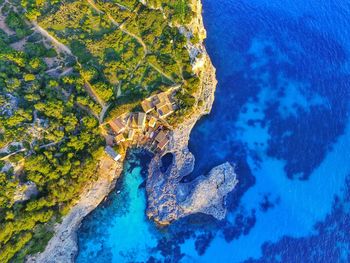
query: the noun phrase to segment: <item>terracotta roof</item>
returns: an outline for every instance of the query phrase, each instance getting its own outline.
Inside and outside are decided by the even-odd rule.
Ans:
[[[173,112],[173,108],[172,105],[168,104],[165,105],[159,108],[158,109],[157,111],[160,117],[165,117],[172,113]]]
[[[155,138],[156,141],[159,142],[160,142],[166,138],[167,134],[167,133],[162,130],[157,134],[157,136]]]
[[[141,102],[142,109],[147,113],[154,109],[153,105],[149,99],[147,99]]]
[[[169,143],[169,139],[167,138],[165,138],[160,142],[159,143],[157,146],[160,150],[163,150],[168,143]]]
[[[109,122],[109,124],[114,131],[115,132],[118,134],[119,133],[125,130],[125,125],[126,127],[125,122],[124,124],[120,118],[117,118]]]

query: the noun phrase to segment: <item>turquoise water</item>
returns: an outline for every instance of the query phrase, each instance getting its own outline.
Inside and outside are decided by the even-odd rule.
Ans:
[[[144,180],[149,157],[143,153],[131,153],[128,159],[127,168],[114,193],[97,209],[85,219],[79,233],[79,254],[76,262],[314,262],[350,262],[350,124],[349,116],[350,82],[349,56],[350,52],[350,3],[337,0],[286,1],[268,0],[235,1],[227,0],[218,1],[204,0],[204,19],[208,34],[206,45],[217,71],[218,85],[214,106],[211,114],[199,122],[191,134],[190,147],[196,158],[195,170],[186,180],[190,180],[225,161],[235,162],[240,183],[228,199],[229,212],[226,219],[220,222],[203,215],[192,216],[179,221],[167,228],[157,229],[145,216],[145,199]]]

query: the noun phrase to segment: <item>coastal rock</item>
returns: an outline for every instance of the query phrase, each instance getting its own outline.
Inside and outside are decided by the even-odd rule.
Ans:
[[[198,95],[198,100],[204,103],[200,106],[198,105],[196,111],[173,131],[170,136],[170,142],[167,151],[173,154],[173,161],[170,167],[164,172],[161,171],[161,157],[157,155],[151,160],[149,167],[149,173],[146,184],[147,198],[147,216],[160,225],[167,225],[176,220],[185,216],[196,213],[203,213],[211,215],[220,220],[225,217],[226,211],[224,204],[224,199],[227,194],[232,191],[237,183],[236,175],[232,166],[228,163],[223,164],[213,168],[207,177],[203,176],[198,177],[195,181],[185,184],[181,183],[181,179],[193,171],[195,159],[193,155],[188,148],[189,137],[192,129],[198,120],[204,115],[210,112],[214,99],[214,93],[217,82],[215,74],[215,70],[204,48],[204,63],[201,71],[201,89]],[[204,198],[205,194],[208,198]]]
[[[147,215],[160,225],[166,225],[176,220],[191,214],[200,213],[210,215],[219,220],[223,220],[226,214],[225,198],[235,187],[238,182],[236,174],[232,165],[227,162],[212,169],[207,176],[202,175],[198,177],[193,181],[188,183],[181,183],[180,181],[183,176],[192,170],[193,158],[190,166],[184,165],[186,173],[178,172],[176,164],[165,173],[161,173],[158,159],[156,158],[150,167],[150,175],[147,182],[148,204]],[[192,156],[190,153],[188,156]]]
[[[225,199],[226,195],[233,190],[238,182],[234,168],[232,165],[227,162],[214,168],[213,168],[207,176],[200,176],[194,181],[188,184],[190,185],[179,184],[178,196],[190,189],[190,193],[186,193],[187,197],[184,201],[179,203],[179,205],[183,211],[183,215],[187,215],[197,213],[204,213],[212,216],[220,220],[224,219],[226,214]]]
[[[182,194],[187,188],[189,194],[193,188],[190,184],[184,184],[179,187],[180,179],[192,172],[194,165],[194,157],[187,148],[190,133],[196,122],[204,115],[210,112],[214,99],[214,94],[217,83],[215,73],[215,69],[212,64],[203,44],[203,40],[206,35],[201,14],[201,0],[192,0],[193,9],[198,16],[192,22],[190,26],[192,32],[198,32],[200,43],[195,47],[189,47],[190,54],[193,54],[193,59],[198,58],[198,54],[202,54],[202,59],[198,71],[201,76],[202,85],[198,99],[202,102],[195,112],[172,132],[169,145],[168,152],[173,153],[174,159],[172,164],[165,173],[160,172],[161,156],[155,156],[151,162],[149,170],[149,175],[146,186],[148,197],[148,203],[147,214],[160,223],[168,223],[185,215],[184,210],[190,201]],[[116,164],[113,160],[113,163],[107,163],[101,162],[100,168],[103,171],[98,171],[100,178],[85,190],[87,190],[61,223],[55,226],[55,235],[49,242],[44,252],[26,258],[26,262],[35,263],[68,263],[73,262],[78,251],[77,240],[77,231],[83,218],[94,209],[113,188],[123,168],[121,164]],[[220,220],[224,214],[225,207],[218,203],[219,198],[213,198],[204,205],[196,205],[196,212],[202,212],[216,216]],[[212,196],[224,196],[226,187],[222,189]],[[215,180],[219,181],[220,175],[212,176]],[[194,199],[199,194],[191,194]],[[195,213],[191,209],[186,214]],[[197,182],[199,189],[201,184]],[[225,172],[225,178],[227,178],[227,173]]]
[[[114,187],[117,179],[121,173],[123,168],[121,164],[114,161],[109,156],[103,156],[100,161],[99,167],[97,172],[101,175],[97,181],[93,182],[91,186],[86,188],[86,192],[82,194],[80,199],[77,203],[71,210],[68,215],[64,217],[62,222],[56,225],[54,230],[55,234],[46,247],[44,252],[32,256],[28,256],[25,261],[28,263],[67,263],[74,262],[75,255],[78,251],[77,240],[77,235],[76,233],[84,217],[97,207],[100,202],[102,202],[105,197]]]

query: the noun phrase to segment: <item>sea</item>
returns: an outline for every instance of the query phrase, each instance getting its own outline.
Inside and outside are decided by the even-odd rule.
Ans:
[[[209,216],[198,214],[180,220],[168,227],[158,228],[145,215],[146,203],[145,182],[150,155],[136,150],[129,152],[124,172],[115,189],[105,201],[83,221],[78,233],[79,252],[76,259],[77,263],[90,262],[201,262],[205,263],[246,262],[328,263],[339,262],[350,262],[350,68],[350,0],[202,0],[204,21],[208,36],[205,42],[209,54],[217,71],[218,86],[212,112],[198,122],[192,132],[189,146],[196,158],[195,171],[183,180],[188,181],[208,172],[213,167],[227,161],[235,165],[239,183],[236,189],[227,197],[228,212],[225,220],[219,221]]]

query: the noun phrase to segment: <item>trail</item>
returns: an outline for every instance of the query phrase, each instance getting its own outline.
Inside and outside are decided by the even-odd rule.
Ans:
[[[88,107],[85,106],[77,102],[74,103],[80,108],[96,118],[97,119],[99,120],[99,116]]]
[[[147,47],[142,38],[124,28],[125,23],[121,24],[120,24],[108,13],[103,11],[98,7],[96,5],[92,0],[87,0],[87,1],[94,10],[100,14],[106,14],[109,19],[112,23],[112,24],[116,26],[124,33],[135,39],[143,48],[144,50],[144,55],[142,59],[140,61],[141,61],[150,53]],[[174,83],[176,83],[175,82],[172,77],[167,74],[162,70],[153,64],[148,62],[148,64],[158,72],[165,77]],[[137,69],[140,63],[141,62],[139,62],[136,67],[135,69]]]
[[[98,8],[95,3],[91,0],[87,0],[87,1],[90,5],[97,13],[102,14],[103,14],[103,11]]]
[[[35,22],[33,20],[33,28],[42,35],[44,36],[52,42],[58,50],[69,55],[73,56],[75,59],[80,68],[82,68],[82,66],[78,60],[78,59],[72,52],[69,47],[63,44],[57,39],[53,36],[45,29],[43,28]],[[87,92],[102,108],[102,110],[100,114],[97,118],[100,122],[102,118],[103,119],[104,115],[107,110],[109,106],[110,105],[106,105],[104,101],[100,98],[90,83],[86,79],[83,75],[81,75],[84,80],[85,84],[84,87]],[[92,5],[96,11],[102,12],[94,5]],[[88,0],[89,4],[93,4],[92,2]],[[92,115],[96,117],[95,113]],[[63,73],[66,74],[66,72]]]
[[[102,108],[102,112],[101,110],[98,120],[99,118],[99,123],[102,124],[103,122],[104,116],[107,111],[111,105],[112,104],[109,104],[105,106]]]
[[[164,72],[159,68],[152,63],[150,62],[148,62],[149,65],[158,72],[165,77],[174,83],[175,83],[174,79],[170,76]]]
[[[37,24],[37,22],[33,21],[32,23],[34,27],[34,30],[38,31],[39,33],[43,35],[51,41],[61,52],[66,53],[70,55],[75,57],[71,51],[67,46],[63,44],[59,41],[46,30]]]
[[[18,153],[23,152],[27,149],[23,148],[19,150],[7,155],[8,156],[5,156],[1,158],[0,159],[2,161],[6,160],[12,156]]]
[[[60,141],[56,142],[52,142],[44,145],[39,146],[39,149],[47,148],[53,146],[54,146],[62,142],[67,139],[67,137],[63,137]]]
[[[139,44],[142,45],[146,55],[148,52],[148,50],[146,45],[142,39],[138,36],[132,33],[124,28],[124,24],[120,24],[117,22],[115,20],[109,13],[103,11],[91,0],[87,0],[87,1],[90,5],[97,13],[102,14],[106,14],[109,19],[112,23],[114,25],[118,27],[121,31],[135,39],[136,39]],[[127,8],[119,4],[118,4],[119,6],[127,9],[129,10],[131,10]]]

